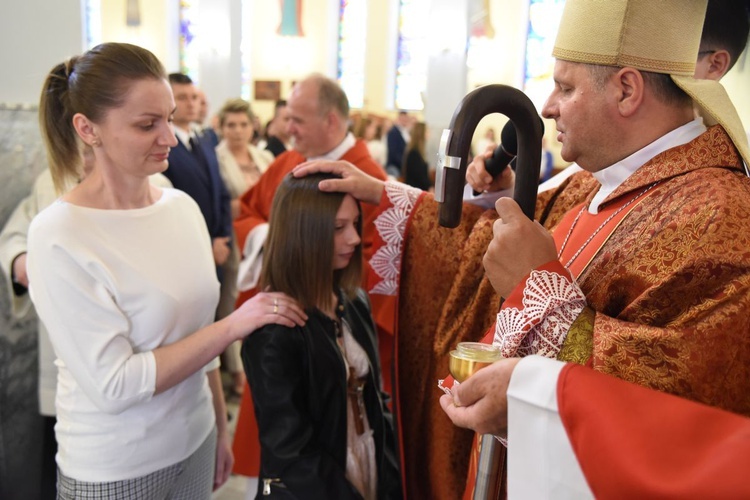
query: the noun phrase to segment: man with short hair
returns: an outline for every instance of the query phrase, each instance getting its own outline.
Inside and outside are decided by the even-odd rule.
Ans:
[[[175,188],[184,191],[196,201],[204,217],[212,243],[213,254],[220,282],[222,277],[221,267],[226,261],[230,252],[230,241],[232,232],[229,194],[220,175],[218,162],[212,140],[204,137],[197,133],[193,126],[198,117],[200,103],[198,90],[189,76],[179,73],[173,73],[168,76],[174,97],[176,106],[173,116],[174,131],[178,141],[178,145],[170,150],[168,161],[169,165],[164,174],[172,183]]]
[[[205,93],[202,89],[196,87],[198,95],[198,111],[196,120],[193,124],[196,133],[203,137],[215,146],[217,146],[219,142],[218,136],[214,128],[212,123],[205,123],[209,117],[209,104],[208,99]]]
[[[277,157],[288,149],[288,144],[290,141],[290,136],[288,132],[288,125],[290,118],[289,111],[287,105],[287,101],[283,100],[276,101],[274,116],[268,125],[266,130],[267,142],[265,149],[273,153],[274,157]]]
[[[553,233],[525,218],[511,199],[498,200],[494,236],[483,259],[487,277],[504,302],[489,338],[509,357],[533,354],[581,363],[628,381],[750,416],[748,388],[750,353],[749,331],[750,267],[744,248],[750,243],[749,211],[745,208],[750,186],[745,170],[750,153],[738,115],[719,83],[692,79],[700,37],[698,31],[706,6],[705,1],[648,3],[637,0],[615,0],[593,12],[591,2],[568,0],[555,47],[554,89],[543,109],[543,116],[555,119],[564,160],[576,162],[583,169],[550,193],[541,193],[539,204],[546,207],[539,220]],[[473,427],[488,421],[499,408],[492,404],[502,393],[500,386],[465,397],[467,388],[456,388],[460,409],[443,399],[443,407],[456,422]],[[509,477],[509,488],[518,496],[535,496],[536,485]],[[553,477],[544,475],[544,488],[564,487]],[[594,30],[598,26],[608,26],[607,35]],[[534,399],[533,389],[528,391],[525,405]],[[694,101],[702,116],[695,118]]]
[[[731,70],[739,59],[747,44],[750,25],[748,18],[748,2],[740,0],[709,0],[698,53],[698,60],[696,65],[695,78],[704,79],[720,80],[727,72]]]
[[[410,140],[410,130],[413,122],[407,111],[401,110],[398,114],[396,121],[387,133],[386,139],[387,143],[387,153],[386,172],[391,176],[395,178],[399,178],[403,175],[402,167],[406,146]]]
[[[286,129],[293,140],[293,149],[283,153],[269,166],[256,184],[241,197],[240,214],[234,222],[235,233],[243,256],[238,279],[240,293],[237,301],[238,305],[253,296],[262,263],[263,243],[267,234],[271,205],[277,188],[285,176],[297,165],[315,159],[346,160],[373,177],[385,179],[384,171],[370,156],[366,143],[357,139],[348,131],[349,107],[347,96],[336,82],[320,74],[314,74],[297,83],[288,99],[289,124]],[[260,450],[249,391],[245,390],[242,397],[240,413],[235,438],[235,472],[252,477],[258,476]],[[381,366],[384,384],[389,388],[392,341],[390,337],[393,314],[391,299],[387,297],[383,306],[377,299],[372,301],[373,313],[379,328]],[[363,227],[362,245],[364,258],[369,261],[375,233],[374,227],[375,207],[362,205]]]
[[[239,303],[244,302],[253,292],[255,271],[259,271],[262,262],[260,258],[272,200],[279,183],[297,164],[316,159],[346,159],[368,174],[383,179],[382,170],[372,159],[364,142],[356,140],[348,130],[349,107],[346,95],[336,82],[322,75],[314,74],[299,82],[292,91],[288,101],[289,121],[287,129],[293,140],[294,149],[279,156],[267,169],[256,184],[241,197],[240,214],[234,223],[239,245],[243,250],[243,265],[241,269],[240,286],[242,293],[238,299]],[[369,249],[372,244],[371,226],[373,209],[363,206],[364,227],[363,250],[366,257],[370,256]]]

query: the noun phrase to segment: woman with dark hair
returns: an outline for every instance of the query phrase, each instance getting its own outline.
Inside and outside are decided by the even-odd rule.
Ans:
[[[282,182],[273,201],[261,279],[261,289],[283,293],[297,300],[309,316],[304,328],[269,325],[258,330],[243,342],[242,355],[257,417],[261,447],[261,468],[258,495],[286,496],[295,498],[352,499],[400,498],[401,490],[391,418],[380,390],[381,385],[376,332],[367,295],[360,288],[362,268],[361,215],[358,203],[349,195],[319,192],[318,181],[333,177],[325,174],[296,179],[289,174]]]
[[[149,176],[166,170],[169,149],[177,143],[171,124],[175,103],[162,63],[149,51],[130,44],[106,43],[54,67],[44,83],[40,104],[40,125],[47,145],[50,170],[58,191],[80,172],[82,155],[91,158],[91,172],[78,184],[34,218],[29,231],[27,263],[31,295],[40,318],[48,328],[58,364],[56,438],[58,442],[58,498],[161,498],[210,499],[212,489],[226,482],[233,464],[217,357],[230,343],[273,321],[290,326],[304,323],[305,315],[292,299],[280,293],[262,293],[227,317],[213,324],[219,292],[208,231],[197,204],[183,192],[149,185]]]
[[[432,187],[432,182],[429,175],[429,167],[425,159],[425,151],[427,136],[427,130],[424,122],[416,122],[413,126],[411,131],[410,140],[407,146],[403,161],[402,173],[405,183],[411,186],[427,191]]]

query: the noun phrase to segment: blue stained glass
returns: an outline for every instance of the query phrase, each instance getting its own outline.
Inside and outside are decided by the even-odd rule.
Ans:
[[[427,38],[429,25],[424,20],[429,18],[429,0],[400,0],[399,25],[395,86],[395,105],[396,109],[415,110],[422,110],[424,106],[422,99],[422,94],[426,88],[426,78],[428,63],[428,51]]]
[[[189,76],[197,83],[199,81],[198,60],[197,28],[198,20],[198,0],[180,0],[179,14],[180,24],[180,71]]]
[[[101,14],[101,0],[85,0],[84,5],[84,33],[85,45],[84,49],[88,50],[102,43]]]
[[[554,60],[552,52],[565,1],[561,0],[529,0],[529,16],[525,58],[524,81],[524,90],[539,110],[550,93],[552,82],[552,73],[554,66]]]
[[[337,77],[340,84],[346,93],[351,108],[363,108],[364,102],[365,66],[367,10],[367,0],[341,0],[339,11],[339,30],[337,60]]]

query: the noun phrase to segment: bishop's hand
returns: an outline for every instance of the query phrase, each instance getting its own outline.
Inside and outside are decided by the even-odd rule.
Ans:
[[[493,224],[493,237],[483,258],[483,263],[486,274],[496,292],[503,297],[507,298],[521,280],[533,270],[558,258],[554,241],[549,231],[535,221],[531,221],[525,216],[516,202],[509,198],[499,198],[495,204],[499,217]]]

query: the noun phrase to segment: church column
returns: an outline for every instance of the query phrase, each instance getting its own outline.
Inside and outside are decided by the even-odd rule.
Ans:
[[[467,92],[467,72],[468,0],[432,0],[428,25],[436,27],[430,34],[428,44],[431,51],[428,62],[427,83],[424,95],[424,117],[429,133],[426,159],[429,165],[434,168],[442,130],[448,127],[455,108]]]
[[[3,69],[3,76],[0,80],[0,206],[0,227],[4,226],[8,217],[20,200],[29,194],[33,180],[47,165],[38,125],[37,111],[40,92],[45,76],[54,65],[84,49],[82,0],[15,0],[0,18],[0,65]],[[33,314],[20,320],[11,320],[10,305],[4,276],[0,274],[0,499],[39,498],[43,428],[38,408],[37,384],[38,378],[38,349],[36,319]]]

